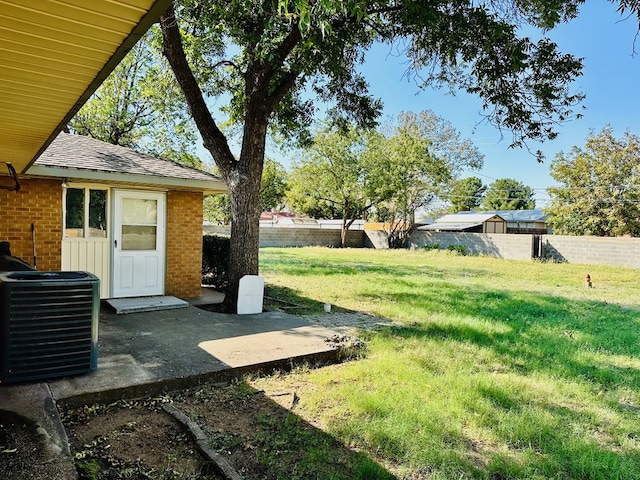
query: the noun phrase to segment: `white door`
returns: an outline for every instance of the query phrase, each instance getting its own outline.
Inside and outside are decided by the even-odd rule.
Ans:
[[[112,297],[125,297],[159,295],[164,295],[165,257],[165,237],[166,233],[165,218],[165,194],[153,192],[115,190],[114,197],[113,290]]]

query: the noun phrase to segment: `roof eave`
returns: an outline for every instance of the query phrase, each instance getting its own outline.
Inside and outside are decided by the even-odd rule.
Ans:
[[[26,173],[27,171],[57,136],[68,124],[78,111],[105,80],[126,55],[147,31],[169,7],[171,0],[157,0],[141,20],[115,52],[78,99],[74,105],[67,113],[24,169],[22,169],[22,173]]]
[[[419,230],[441,230],[439,229],[455,230],[457,231],[477,227],[483,225],[484,222],[455,223],[439,223],[435,223],[418,227]]]
[[[123,184],[141,185],[158,188],[189,190],[195,190],[202,191],[204,195],[213,194],[223,194],[229,192],[226,184],[221,180],[211,180],[183,179],[172,177],[165,177],[135,174],[130,174],[115,172],[109,172],[60,167],[55,167],[40,165],[34,165],[29,170],[28,177],[42,177],[67,179],[67,181],[90,182],[113,184]]]

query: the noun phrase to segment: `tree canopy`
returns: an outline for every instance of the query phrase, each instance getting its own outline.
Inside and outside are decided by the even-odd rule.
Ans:
[[[504,178],[496,180],[487,187],[481,203],[482,210],[525,210],[535,208],[534,192],[531,187],[526,185],[519,181],[507,178]]]
[[[376,177],[373,173],[373,163],[376,159],[370,157],[367,152],[368,138],[374,133],[353,128],[345,130],[326,127],[315,134],[311,144],[304,150],[302,159],[294,164],[289,177],[289,187],[287,197],[294,211],[301,212],[316,218],[343,219],[341,244],[346,247],[346,236],[349,228],[355,220],[362,218],[378,199],[378,195],[387,195],[386,191],[380,192]]]
[[[442,197],[447,186],[456,178],[463,169],[477,169],[483,164],[483,156],[469,140],[462,139],[451,124],[430,111],[424,111],[417,114],[410,112],[401,112],[395,125],[387,127],[384,135],[376,137],[370,146],[370,157],[377,159],[372,172],[387,192],[375,205],[373,216],[383,223],[388,236],[389,247],[401,247],[405,245],[408,232],[414,225],[416,212],[430,204],[435,198]]]
[[[486,187],[480,178],[473,176],[456,181],[452,186],[451,190],[448,197],[451,204],[449,211],[451,213],[474,210],[478,208],[482,201]]]
[[[403,246],[407,231],[413,226],[416,211],[428,205],[462,169],[479,167],[482,163],[482,154],[467,140],[463,140],[450,124],[429,111],[419,113],[401,112],[394,124],[388,124],[379,131],[362,130],[352,127],[346,132],[337,127],[327,127],[313,136],[313,143],[304,151],[302,159],[294,166],[290,179],[289,201],[294,209],[318,218],[343,218],[343,246],[348,228],[355,220],[368,218],[384,223],[390,247]]]
[[[266,158],[265,162],[260,191],[260,199],[261,211],[278,211],[285,207],[286,201],[286,194],[288,186],[288,172],[282,164],[270,158]],[[225,225],[229,225],[231,221],[231,209],[229,196],[227,193],[205,196],[203,216],[206,220],[216,224]],[[217,168],[213,167],[213,173],[219,175]]]
[[[574,235],[614,236],[625,235],[640,236],[640,137],[627,132],[620,138],[616,138],[610,127],[605,127],[599,132],[590,134],[584,147],[573,147],[569,154],[559,153],[550,165],[551,175],[559,185],[548,189],[551,199],[551,204],[546,210],[549,215],[549,222],[557,234]]]
[[[190,166],[202,168],[202,162],[195,154],[197,131],[171,72],[159,51],[160,34],[158,28],[154,27],[148,31],[131,50],[68,124],[69,128],[79,134],[92,137],[105,142],[177,161]]]
[[[261,184],[260,194],[261,200],[261,211],[278,211],[284,208],[286,201],[286,193],[288,186],[288,173],[284,165],[270,158],[266,158],[265,160]]]
[[[224,194],[220,195],[206,195],[203,202],[203,219],[217,225],[229,225],[231,221],[231,211],[230,202],[228,194]]]
[[[542,140],[556,137],[556,124],[573,117],[573,110],[583,96],[572,91],[571,81],[581,74],[581,60],[559,52],[555,44],[546,37],[535,41],[521,34],[520,25],[527,23],[544,30],[574,17],[583,0],[520,2],[478,2],[467,0],[444,2],[417,2],[413,0],[275,0],[182,0],[162,16],[163,51],[180,85],[205,145],[212,155],[230,189],[232,225],[230,285],[225,302],[228,308],[233,308],[241,275],[258,273],[258,234],[259,194],[267,131],[271,128],[292,139],[304,139],[319,104],[328,105],[328,117],[338,125],[347,121],[359,126],[373,126],[381,110],[381,102],[368,93],[367,83],[357,69],[366,59],[366,50],[376,41],[401,47],[409,60],[407,72],[423,86],[444,85],[463,89],[483,98],[486,120],[513,132],[512,145],[520,145],[529,139]],[[239,128],[241,149],[237,158],[230,149],[229,130],[222,131],[225,121]],[[205,99],[221,98],[226,119],[214,118]]]

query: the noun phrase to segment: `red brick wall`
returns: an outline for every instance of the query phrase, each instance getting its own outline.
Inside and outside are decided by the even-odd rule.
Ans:
[[[10,241],[12,255],[19,257],[33,265],[33,250],[31,224],[35,226],[37,265],[38,270],[61,270],[62,195],[61,180],[21,179],[21,189],[17,192],[4,190],[0,190],[0,241]]]
[[[192,298],[200,295],[202,262],[202,207],[203,197],[202,193],[175,191],[169,191],[167,195],[167,257],[165,290],[166,294],[182,298]]]

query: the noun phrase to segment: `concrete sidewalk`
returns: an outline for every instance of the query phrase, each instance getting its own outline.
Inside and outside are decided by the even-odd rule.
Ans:
[[[49,461],[60,466],[60,471],[69,471],[68,465],[73,466],[64,429],[57,415],[56,404],[76,405],[112,401],[122,398],[134,398],[186,387],[208,380],[226,380],[244,373],[290,367],[296,364],[338,361],[340,349],[334,342],[325,341],[337,335],[335,331],[309,323],[300,318],[277,311],[242,316],[208,312],[192,305],[181,309],[117,315],[104,305],[100,317],[98,367],[96,371],[81,375],[25,385],[0,385],[0,410],[13,411],[36,422],[49,444]],[[194,304],[207,304],[211,299],[195,299]]]

